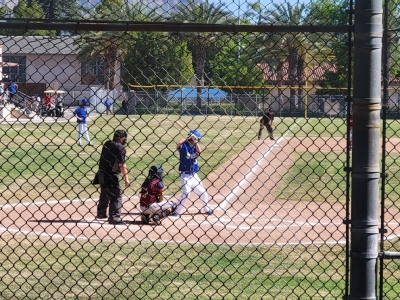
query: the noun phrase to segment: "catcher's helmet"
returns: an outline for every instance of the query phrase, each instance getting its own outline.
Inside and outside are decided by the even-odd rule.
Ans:
[[[161,166],[152,166],[149,171],[149,176],[151,179],[156,178],[160,178],[158,179],[162,180],[162,178],[164,171]]]

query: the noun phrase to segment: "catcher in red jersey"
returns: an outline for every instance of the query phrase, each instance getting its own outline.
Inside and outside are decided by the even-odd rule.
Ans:
[[[152,166],[149,171],[149,175],[148,176],[142,185],[141,192],[140,200],[141,218],[144,224],[149,224],[150,217],[157,225],[161,224],[161,219],[173,213],[176,207],[175,203],[171,201],[164,201],[163,197],[163,193],[164,185],[162,181],[162,177],[164,172],[160,166]]]
[[[261,138],[262,131],[264,127],[265,126],[269,134],[270,139],[273,140],[274,140],[273,132],[273,128],[272,124],[274,119],[274,114],[272,110],[273,109],[268,109],[267,113],[264,113],[264,114],[260,121],[260,128],[258,134],[258,139],[262,139]]]

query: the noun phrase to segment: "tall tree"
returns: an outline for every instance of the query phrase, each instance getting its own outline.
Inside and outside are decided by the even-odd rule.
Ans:
[[[115,88],[115,77],[117,70],[117,65],[118,61],[122,61],[130,42],[131,34],[122,32],[102,31],[104,32],[89,32],[84,34],[74,42],[79,46],[78,57],[83,63],[85,63],[99,59],[104,63],[104,81],[105,88],[111,90]],[[115,20],[138,21],[153,20],[154,11],[149,11],[147,7],[140,3],[132,5],[123,2],[119,0],[103,0],[93,13],[92,18],[100,20]]]
[[[285,57],[284,62],[288,67],[288,82],[290,89],[290,111],[296,107],[296,88],[298,85],[298,96],[299,100],[298,107],[303,110],[304,103],[303,98],[304,86],[307,81],[310,74],[306,74],[306,69],[310,67],[314,62],[324,60],[330,51],[324,35],[318,34],[291,32],[271,35],[257,35],[254,40],[253,46],[254,48],[253,52],[258,54],[254,56],[259,59],[259,63],[272,63],[281,69],[283,61],[281,56]],[[290,25],[295,26],[307,24],[312,24],[317,22],[317,18],[310,13],[309,7],[298,2],[293,5],[289,3],[282,4],[272,3],[273,8],[262,11],[262,22],[267,24],[282,25]]]
[[[219,24],[226,23],[230,13],[223,10],[224,4],[216,4],[207,2],[197,3],[193,0],[188,0],[188,4],[181,3],[176,6],[176,12],[172,14],[170,20],[174,22],[196,23],[207,24]],[[215,40],[219,33],[204,32],[193,32],[189,33],[183,33],[181,34],[186,40],[192,53],[195,78],[197,89],[197,99],[196,104],[200,111],[202,104],[201,90],[204,85],[205,77],[205,69],[207,49],[212,45],[212,41]]]
[[[13,9],[13,18],[25,18],[44,19],[44,13],[40,5],[37,0],[20,0],[17,5]],[[46,36],[54,36],[56,31],[48,30],[26,30],[28,31],[22,30],[12,30],[12,29],[8,31],[8,34],[15,35],[20,35],[29,36],[33,35]],[[12,19],[9,20],[12,22]]]
[[[262,70],[253,60],[249,52],[250,45],[248,36],[247,34],[243,34],[240,45],[238,44],[237,39],[233,39],[232,36],[225,35],[220,38],[218,45],[215,46],[212,52],[207,54],[209,58],[206,64],[206,78],[205,82],[207,85],[226,86],[238,86],[237,93],[243,92],[243,87],[253,90],[252,86],[258,86],[263,85],[264,81]],[[238,50],[240,46],[240,52]]]
[[[191,54],[187,47],[186,43],[176,38],[171,37],[158,32],[140,32],[138,36],[132,38],[124,60],[124,71],[123,78],[126,84],[151,86],[158,85],[184,85],[189,83],[192,79],[194,74],[191,62]]]
[[[326,43],[332,50],[331,60],[328,66],[334,67],[333,70],[329,69],[326,70],[322,79],[318,82],[322,88],[336,88],[333,93],[339,92],[338,88],[342,88],[346,86],[348,80],[349,62],[348,39],[348,35],[341,33],[330,34],[331,38]],[[347,0],[316,0],[311,2],[310,7],[310,14],[312,18],[310,21],[318,25],[324,25],[328,24],[333,25],[344,25],[348,24],[348,15],[342,13],[347,9],[349,4]],[[326,93],[326,90],[321,92]]]
[[[64,0],[37,0],[41,6],[44,13],[44,18],[47,19],[58,20],[77,19],[82,18],[81,12],[81,8],[77,1],[72,0],[68,1]],[[57,35],[65,34],[65,32],[57,31]]]

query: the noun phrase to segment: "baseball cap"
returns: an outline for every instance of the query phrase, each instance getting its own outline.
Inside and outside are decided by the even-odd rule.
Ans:
[[[83,98],[82,101],[82,103],[86,104],[88,102],[86,98]]]

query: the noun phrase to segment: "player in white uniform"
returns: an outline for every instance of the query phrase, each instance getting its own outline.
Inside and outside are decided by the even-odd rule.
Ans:
[[[182,139],[177,142],[177,149],[179,150],[180,158],[179,173],[180,171],[180,179],[182,186],[182,194],[178,201],[178,205],[172,215],[177,217],[183,208],[192,191],[194,191],[200,198],[203,203],[203,211],[207,214],[211,215],[213,212],[208,205],[208,194],[201,181],[197,173],[199,169],[197,158],[199,157],[202,151],[198,143],[202,136],[198,130],[190,130],[188,137]]]

